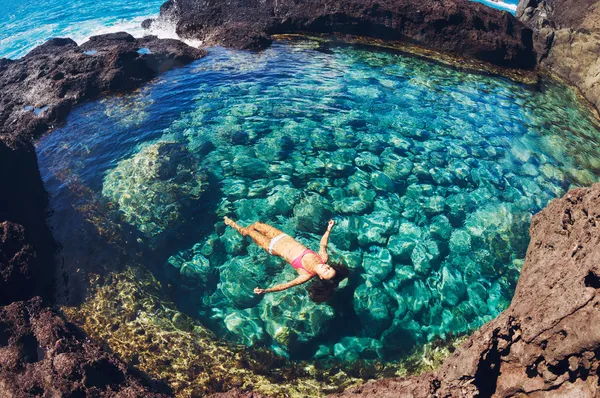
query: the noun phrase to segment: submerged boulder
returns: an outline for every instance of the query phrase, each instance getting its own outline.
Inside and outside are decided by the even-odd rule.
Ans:
[[[317,337],[325,333],[335,316],[335,312],[332,307],[324,303],[318,304],[312,301],[304,287],[299,287],[272,294],[264,295],[259,307],[261,317],[265,325],[266,331],[276,342],[290,353],[298,352],[309,343],[313,342]],[[291,276],[276,278],[276,284],[291,279]]]
[[[186,222],[185,212],[187,208],[192,208],[198,204],[203,193],[208,187],[207,176],[198,169],[194,156],[189,152],[184,144],[172,142],[157,142],[144,147],[130,159],[123,160],[105,176],[102,192],[103,196],[115,203],[119,210],[123,221],[134,226],[148,238],[154,238],[162,234],[172,232]]]

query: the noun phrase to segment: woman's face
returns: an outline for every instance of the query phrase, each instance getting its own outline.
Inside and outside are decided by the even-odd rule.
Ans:
[[[325,280],[329,280],[333,278],[335,276],[336,272],[332,267],[327,264],[318,264],[315,269],[315,270],[321,279]]]

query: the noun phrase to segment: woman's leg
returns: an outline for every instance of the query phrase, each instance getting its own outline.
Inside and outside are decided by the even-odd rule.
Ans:
[[[251,227],[271,239],[280,235],[284,233],[283,232],[272,226],[264,223],[259,222],[255,222]]]
[[[235,229],[243,236],[248,236],[252,238],[255,243],[268,252],[268,247],[272,239],[264,235],[260,232],[254,228],[256,223],[244,228],[242,227],[234,221],[227,217],[224,217],[225,224]]]

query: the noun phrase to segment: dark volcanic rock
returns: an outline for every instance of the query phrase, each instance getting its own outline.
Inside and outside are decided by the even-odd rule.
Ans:
[[[46,223],[48,196],[43,186],[37,163],[34,147],[29,140],[11,136],[6,143],[0,138],[0,306],[16,300],[25,300],[37,295],[49,297],[53,290],[53,255],[57,246]]]
[[[517,10],[517,16],[535,31],[535,44],[541,65],[546,67],[564,79],[578,87],[582,94],[600,111],[600,0],[521,0]]]
[[[378,380],[356,387],[335,396],[404,397],[451,396],[455,397],[492,396],[596,397],[600,378],[600,266],[600,183],[590,188],[574,189],[562,198],[552,201],[547,208],[533,218],[530,229],[531,238],[526,261],[511,304],[499,317],[485,325],[475,333],[434,373],[412,378]]]
[[[270,43],[272,34],[305,32],[316,33],[340,33],[391,40],[406,40],[419,43],[425,46],[472,57],[506,67],[531,68],[535,67],[535,55],[533,51],[532,32],[509,14],[466,0],[415,1],[411,0],[348,0],[334,1],[312,0],[299,1],[289,0],[236,0],[225,2],[218,0],[170,0],[161,7],[161,18],[175,21],[177,33],[185,37],[199,38],[210,44],[219,44],[241,48],[263,48]]]
[[[0,397],[31,397],[36,396],[59,397],[163,397],[167,395],[156,392],[160,385],[144,385],[140,380],[140,375],[134,374],[119,360],[79,334],[76,329],[43,305],[39,297],[26,302],[17,302],[0,308]]]
[[[204,51],[195,49],[175,40],[160,40],[154,37],[136,39],[125,32],[93,37],[79,48],[71,39],[53,39],[34,49],[26,56],[16,61],[2,60],[0,70],[0,179],[0,305],[37,296],[50,298],[52,291],[54,253],[57,246],[46,224],[48,196],[43,186],[31,138],[64,121],[73,104],[98,96],[102,92],[114,92],[136,87],[167,69],[185,64],[204,55]],[[148,48],[151,54],[138,54],[138,48]]]
[[[64,121],[72,106],[82,101],[97,97],[100,93],[128,90],[138,87],[165,70],[186,64],[205,55],[205,51],[190,47],[177,40],[162,40],[152,36],[137,39],[126,33],[115,33],[93,37],[87,42],[78,47],[71,39],[53,39],[31,51],[28,55],[16,61],[0,63],[0,90],[3,94],[0,103],[0,137],[4,140],[9,136],[35,136]],[[149,49],[144,53],[137,53],[140,48]]]

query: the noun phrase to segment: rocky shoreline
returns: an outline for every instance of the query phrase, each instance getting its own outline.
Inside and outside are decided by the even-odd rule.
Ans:
[[[172,21],[176,24],[176,31],[181,37],[199,39],[207,45],[217,45],[246,49],[260,49],[270,45],[274,34],[306,33],[327,34],[339,33],[388,40],[400,40],[419,44],[426,47],[470,57],[496,65],[512,68],[533,69],[536,63],[531,30],[520,23],[509,14],[466,0],[447,0],[432,2],[416,2],[412,0],[362,1],[356,0],[332,1],[313,0],[300,2],[288,0],[247,1],[237,0],[224,3],[216,0],[203,1],[193,0],[168,0],[161,8],[160,19]],[[147,26],[152,22],[146,21]]]
[[[50,129],[64,123],[69,112],[74,105],[101,95],[134,89],[166,70],[186,64],[205,55],[205,51],[192,48],[176,40],[160,40],[154,37],[136,39],[125,33],[95,36],[80,46],[70,39],[53,39],[16,61],[0,59],[0,89],[2,96],[0,107],[0,255],[0,354],[0,395],[22,397],[42,395],[63,396],[142,396],[162,396],[158,391],[169,391],[167,387],[151,381],[90,340],[80,331],[57,314],[51,305],[53,297],[57,243],[46,223],[48,199],[39,171],[32,139]],[[138,52],[141,47],[150,50]]]
[[[121,33],[93,37],[81,46],[69,39],[53,39],[16,61],[0,59],[0,193],[0,270],[0,392],[7,396],[172,396],[170,387],[143,374],[94,343],[52,308],[53,278],[58,245],[46,223],[48,197],[40,176],[32,139],[65,122],[73,105],[107,94],[135,89],[164,71],[203,57],[206,53],[176,41],[148,37],[140,39]],[[544,394],[594,396],[599,380],[600,336],[594,327],[598,316],[600,279],[600,231],[600,183],[590,188],[575,190],[556,200],[533,219],[526,263],[510,308],[473,335],[438,371],[413,378],[377,380],[347,391],[337,396],[504,396]],[[349,34],[391,40],[404,40],[511,68],[533,69],[538,62],[579,87],[597,109],[600,104],[600,84],[594,74],[598,69],[597,48],[586,44],[597,36],[598,18],[581,21],[576,16],[558,12],[553,1],[522,0],[517,14],[531,29],[506,13],[463,0],[428,2],[393,0],[379,2],[273,1],[229,2],[182,0],[170,0],[161,7],[161,18],[176,20],[179,35],[203,39],[206,44],[220,44],[239,48],[260,49],[271,44],[273,34],[306,32]],[[239,389],[226,396],[249,396]],[[580,51],[567,52],[572,41]],[[576,7],[582,1],[570,0]]]
[[[553,0],[541,1],[537,0],[520,0],[517,11],[517,17],[534,31],[535,45],[539,65],[547,69],[565,81],[579,88],[582,94],[596,109],[600,111],[600,1],[570,0],[559,1]]]
[[[412,378],[376,380],[334,396],[396,397],[401,396],[424,397],[430,396],[481,397],[543,396],[560,397],[568,396],[595,397],[600,379],[600,334],[596,325],[600,322],[600,216],[600,183],[591,187],[572,190],[562,198],[554,200],[541,212],[534,216],[530,229],[531,240],[524,265],[512,303],[499,317],[488,323],[475,333],[435,372]]]

